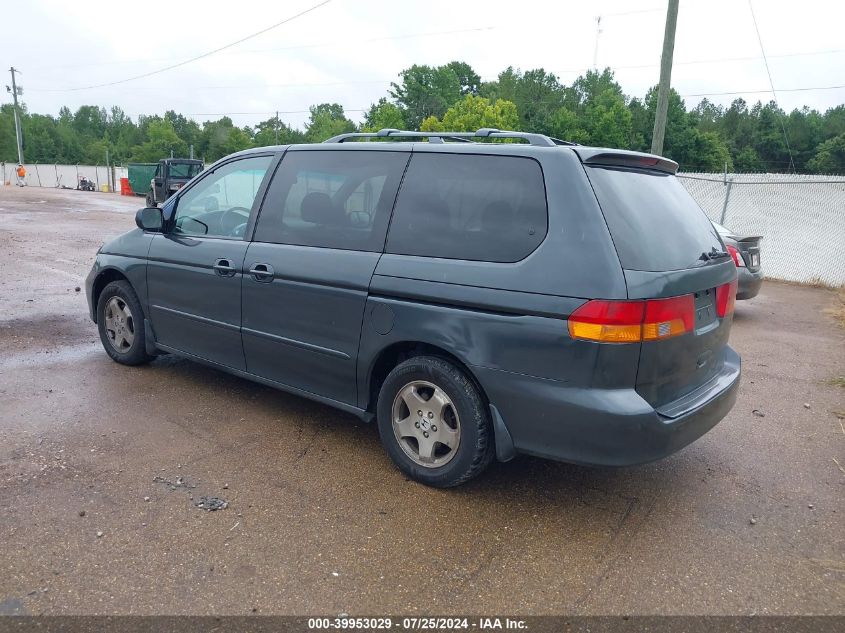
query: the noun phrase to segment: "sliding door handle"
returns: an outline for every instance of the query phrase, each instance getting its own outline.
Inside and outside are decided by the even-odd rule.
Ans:
[[[217,275],[225,277],[230,277],[236,275],[236,268],[232,265],[231,261],[225,258],[218,258],[212,267]]]
[[[257,263],[250,266],[249,273],[256,282],[271,282],[274,277],[274,271],[273,267],[265,263]]]

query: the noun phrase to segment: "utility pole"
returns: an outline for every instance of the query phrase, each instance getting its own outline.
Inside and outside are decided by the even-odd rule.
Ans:
[[[274,123],[275,141],[274,145],[278,145],[278,135],[279,129],[278,131],[279,123],[279,113],[277,110]]]
[[[24,163],[22,147],[22,137],[18,101],[17,96],[23,94],[23,88],[16,86],[15,73],[22,74],[13,67],[10,68],[11,78],[11,86],[6,86],[7,92],[12,92],[14,107],[14,118],[18,158],[19,165]]]
[[[679,0],[668,0],[668,4],[663,47],[661,58],[660,79],[658,91],[657,105],[651,150],[652,154],[662,154],[666,127],[671,76]]]

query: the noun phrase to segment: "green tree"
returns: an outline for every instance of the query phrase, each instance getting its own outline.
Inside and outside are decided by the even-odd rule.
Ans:
[[[172,151],[174,156],[186,156],[187,146],[176,133],[171,122],[166,120],[158,119],[150,122],[147,128],[147,140],[133,150],[131,157],[132,162],[156,162],[161,159],[170,157]]]
[[[820,145],[816,154],[807,164],[807,168],[815,173],[834,174],[840,174],[845,173],[845,132],[831,139],[829,139]]]
[[[588,131],[584,128],[584,122],[577,114],[565,107],[561,107],[556,111],[552,115],[549,122],[549,132],[553,137],[576,143],[585,144],[589,143],[590,135]]]
[[[424,119],[433,116],[438,118],[443,116],[447,110],[461,98],[462,92],[461,81],[454,69],[448,66],[433,67],[425,65],[414,65],[400,73],[401,84],[391,83],[390,95],[404,111],[404,117],[410,129],[418,129]]]
[[[553,125],[552,120],[555,114],[564,104],[564,88],[553,73],[548,73],[542,68],[522,72],[509,67],[498,75],[497,81],[482,84],[481,95],[494,101],[498,99],[504,99],[515,103],[519,114],[519,124],[517,128],[525,131],[549,134],[553,134]]]
[[[716,132],[702,132],[695,128],[684,130],[681,139],[676,139],[674,149],[671,157],[678,162],[682,170],[689,171],[696,171],[715,172],[722,171],[726,164],[729,171],[733,170],[733,163],[727,146]]]
[[[576,79],[570,87],[565,90],[565,105],[574,111],[579,112],[586,108],[588,104],[596,100],[599,96],[608,92],[612,93],[624,102],[625,97],[621,87],[615,80],[614,74],[608,67],[601,72],[590,70]]]
[[[454,61],[445,65],[445,68],[450,69],[458,79],[461,95],[474,94],[478,94],[482,84],[481,78],[468,63],[458,61]]]
[[[737,153],[733,160],[734,166],[736,170],[743,173],[764,171],[765,167],[760,159],[759,155],[754,148],[750,146],[746,146]]]
[[[229,154],[252,147],[251,131],[235,127],[230,117],[223,117],[217,121],[208,121],[204,123],[200,144],[200,156],[204,157],[205,161],[209,163]]]
[[[165,111],[164,119],[172,124],[174,130],[179,138],[189,146],[194,145],[195,147],[199,146],[202,135],[202,130],[197,122],[187,118],[183,114],[178,114],[172,110]]]
[[[346,117],[342,106],[336,103],[325,103],[310,107],[309,121],[306,125],[305,137],[308,142],[321,142],[336,135],[355,131],[356,127],[354,123]]]
[[[365,114],[362,131],[369,132],[374,132],[385,128],[405,130],[407,125],[403,112],[396,104],[390,102],[382,96],[377,103],[373,104]]]
[[[590,99],[585,106],[584,121],[590,143],[597,146],[617,148],[628,148],[632,131],[632,114],[626,107],[623,97],[615,90],[609,88]]]
[[[448,109],[441,120],[433,116],[429,117],[422,122],[421,131],[475,131],[481,128],[512,129],[518,125],[518,115],[515,104],[509,101],[500,99],[492,103],[486,98],[469,94],[452,107]]]
[[[254,145],[260,147],[276,145],[283,145],[301,143],[305,142],[305,135],[300,131],[290,127],[276,117],[272,118],[262,122],[255,126],[253,141]]]

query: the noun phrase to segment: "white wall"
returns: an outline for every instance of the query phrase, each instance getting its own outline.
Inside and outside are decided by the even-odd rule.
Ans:
[[[24,164],[27,173],[26,180],[27,186],[55,188],[61,186],[76,189],[78,177],[84,176],[96,182],[100,191],[103,184],[110,184],[108,169],[104,166],[78,165]],[[15,172],[17,168],[17,163],[3,163],[0,167],[0,173],[3,185],[7,182],[14,184],[16,180]],[[120,177],[127,177],[127,169],[123,167],[115,167],[115,191],[120,192]]]

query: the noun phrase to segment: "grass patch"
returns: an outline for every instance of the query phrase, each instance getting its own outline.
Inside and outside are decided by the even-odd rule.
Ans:
[[[842,327],[845,328],[845,285],[839,287],[836,293],[835,305],[832,307],[826,310],[826,313],[832,316],[835,321]]]
[[[838,377],[832,378],[826,381],[828,385],[837,386],[845,389],[845,376]]]

